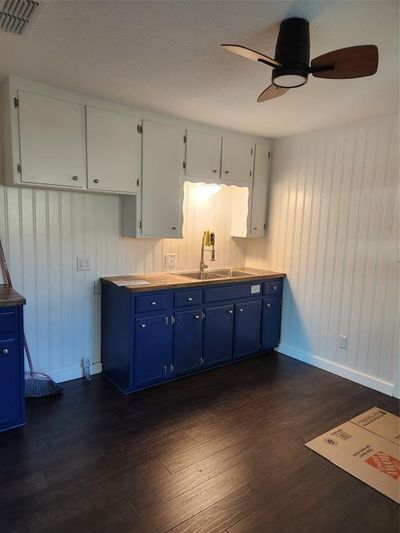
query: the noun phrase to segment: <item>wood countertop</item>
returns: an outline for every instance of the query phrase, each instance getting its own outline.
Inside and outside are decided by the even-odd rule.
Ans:
[[[177,273],[153,273],[136,275],[114,276],[101,278],[101,282],[120,286],[133,292],[143,292],[161,289],[190,287],[231,283],[255,280],[267,280],[273,278],[283,278],[287,275],[283,273],[246,267],[240,268],[230,268],[236,271],[244,272],[242,276],[228,277],[213,279],[205,279],[201,280],[188,278]],[[129,284],[130,280],[148,282],[144,285]],[[212,270],[206,272],[212,272]]]
[[[21,295],[8,285],[4,284],[0,284],[0,307],[6,307],[18,305],[24,305],[26,302],[25,298],[21,296]]]

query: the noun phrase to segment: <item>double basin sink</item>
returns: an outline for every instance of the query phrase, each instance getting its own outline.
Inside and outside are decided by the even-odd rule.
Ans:
[[[191,279],[202,280],[226,279],[240,277],[251,277],[252,274],[243,271],[231,269],[217,269],[210,271],[204,271],[202,272],[196,271],[177,273],[174,274],[181,277],[186,277]]]

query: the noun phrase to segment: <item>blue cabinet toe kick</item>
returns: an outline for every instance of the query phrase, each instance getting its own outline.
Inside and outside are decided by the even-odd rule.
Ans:
[[[274,279],[229,283],[215,287],[205,285],[201,288],[191,289],[168,289],[138,294],[122,287],[103,282],[102,295],[102,337],[101,342],[103,373],[121,392],[128,393],[215,367],[232,363],[243,358],[258,355],[278,346],[280,337],[283,279]]]

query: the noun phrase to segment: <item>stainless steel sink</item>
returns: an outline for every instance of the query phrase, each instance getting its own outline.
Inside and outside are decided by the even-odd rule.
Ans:
[[[209,271],[198,272],[200,271],[191,272],[173,273],[176,275],[183,277],[187,277],[192,279],[203,280],[223,279],[247,276],[251,276],[252,275],[239,270],[229,269],[217,269]]]

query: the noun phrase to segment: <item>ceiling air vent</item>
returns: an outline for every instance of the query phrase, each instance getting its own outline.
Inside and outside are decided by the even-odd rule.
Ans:
[[[33,14],[39,3],[38,1],[30,0],[0,0],[0,29],[9,32],[18,34],[22,32],[23,30],[31,20]]]

